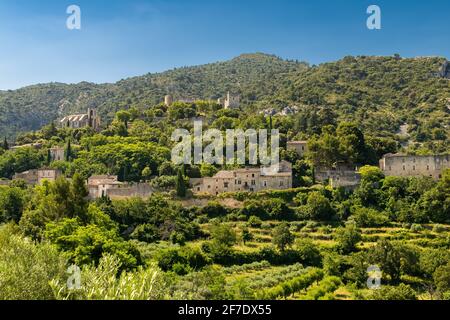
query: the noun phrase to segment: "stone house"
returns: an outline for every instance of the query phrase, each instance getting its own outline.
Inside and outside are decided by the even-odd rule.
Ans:
[[[350,169],[345,167],[340,167],[336,168],[319,168],[315,170],[315,181],[323,183],[328,183],[331,187],[335,188],[342,187],[346,189],[354,189],[360,184],[361,180],[361,175],[357,172],[357,168]]]
[[[219,171],[214,177],[206,177],[202,179],[197,179],[193,183],[193,193],[208,193],[214,195],[226,192],[233,192],[242,191],[257,192],[263,190],[280,190],[292,188],[292,167],[289,162],[283,161],[277,166],[254,168],[247,168],[228,171]]]
[[[108,195],[107,194],[108,190],[118,188],[124,184],[118,181],[118,176],[108,175],[95,175],[88,178],[87,186],[89,191],[89,197],[92,199],[100,198]]]
[[[304,157],[305,157],[305,155],[308,151],[308,142],[306,141],[291,141],[287,142],[287,150],[292,150],[296,151],[299,156]]]
[[[64,147],[53,147],[49,149],[51,161],[63,161],[65,158],[65,151]]]
[[[13,176],[13,180],[24,180],[27,184],[31,185],[35,185],[40,184],[45,180],[51,181],[55,181],[58,177],[62,176],[62,172],[60,170],[56,169],[43,168],[41,169],[35,169],[27,171],[21,173],[17,173]]]
[[[422,156],[416,155],[394,154],[386,154],[380,161],[380,168],[386,176],[416,177],[425,176],[431,177],[434,179],[440,179],[444,170],[450,167],[450,155],[438,155]]]
[[[225,109],[230,109],[239,108],[240,106],[240,96],[238,95],[233,95],[228,92],[226,97],[223,102],[223,105]]]

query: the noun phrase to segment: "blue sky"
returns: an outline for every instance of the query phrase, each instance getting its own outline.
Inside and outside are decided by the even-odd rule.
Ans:
[[[74,83],[82,81],[101,82],[113,82],[127,77],[166,70],[175,67],[201,64],[229,59],[242,53],[261,52],[275,54],[284,58],[303,60],[315,64],[339,59],[346,55],[391,55],[397,52],[406,57],[436,55],[450,57],[450,1],[443,0],[245,0],[33,0],[0,0],[0,90],[13,89],[27,85],[46,82],[59,82]],[[382,12],[382,29],[374,31],[366,28],[366,8],[372,4],[380,5]],[[66,27],[66,8],[73,4],[80,6],[82,14],[82,29],[69,31]]]

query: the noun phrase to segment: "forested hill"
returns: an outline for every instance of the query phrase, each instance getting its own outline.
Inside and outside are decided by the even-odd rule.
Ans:
[[[85,111],[87,107],[96,107],[104,119],[111,119],[116,111],[134,106],[143,109],[161,102],[165,94],[170,93],[177,98],[216,99],[225,95],[229,91],[241,94],[243,105],[259,108],[275,107],[280,108],[291,103],[321,107],[331,106],[339,117],[359,122],[368,130],[384,125],[391,130],[403,123],[419,126],[434,126],[430,121],[437,121],[444,125],[449,122],[448,98],[450,98],[450,81],[436,76],[445,59],[441,58],[428,58],[402,59],[398,57],[347,57],[339,61],[311,67],[304,63],[284,60],[272,55],[260,54],[246,54],[231,60],[199,66],[179,68],[165,72],[126,79],[113,84],[102,84],[82,83],[71,85],[55,83],[32,86],[13,91],[0,91],[0,134],[12,137],[19,132],[39,129],[43,125],[61,116],[76,112]]]
[[[146,75],[122,80],[114,84],[95,84],[84,82],[72,85],[56,83],[35,85],[12,91],[0,91],[0,135],[7,135],[11,138],[19,132],[36,130],[61,116],[76,112],[84,112],[89,106],[98,108],[100,114],[103,118],[111,119],[116,111],[134,106],[141,108],[149,107],[161,102],[166,94],[170,93],[176,98],[215,99],[225,96],[227,91],[241,93],[244,101],[261,99],[263,97],[275,94],[286,75],[306,69],[307,65],[303,63],[283,60],[273,55],[259,54],[246,54],[225,62],[219,62],[199,66],[178,68],[166,72]]]

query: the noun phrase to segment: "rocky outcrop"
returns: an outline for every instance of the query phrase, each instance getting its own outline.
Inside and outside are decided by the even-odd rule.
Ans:
[[[450,79],[450,63],[447,61],[445,61],[440,70],[439,75],[443,78],[445,78]]]

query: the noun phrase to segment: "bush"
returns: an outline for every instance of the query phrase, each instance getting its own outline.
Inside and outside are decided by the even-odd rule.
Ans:
[[[339,277],[333,276],[328,276],[319,282],[317,285],[313,286],[307,291],[306,295],[302,296],[302,300],[317,300],[326,298],[331,300],[333,297],[333,293],[342,283]]]
[[[280,284],[275,287],[258,292],[257,291],[256,298],[261,299],[274,300],[280,297],[286,298],[291,295],[295,293],[306,289],[313,283],[323,278],[323,271],[319,269],[313,268],[308,270],[306,274],[300,276]]]
[[[446,231],[446,229],[443,225],[437,224],[436,223],[433,227],[433,232],[438,233],[442,233]]]
[[[340,253],[346,254],[350,253],[356,250],[356,244],[362,240],[361,233],[360,231],[354,223],[347,223],[346,228],[341,227],[336,230],[335,239],[337,243],[336,247]]]
[[[415,233],[419,233],[425,229],[419,224],[412,224],[410,228],[411,231]]]
[[[322,256],[319,250],[316,246],[311,239],[297,239],[295,242],[295,248],[298,253],[303,264],[309,266],[317,266],[317,267],[321,266],[322,260]]]
[[[47,244],[36,244],[16,235],[11,226],[0,227],[0,300],[51,300],[55,299],[54,293],[49,283],[53,280],[61,280],[66,279],[65,273],[67,268],[65,259],[58,252],[54,246]]]
[[[371,300],[417,300],[417,295],[415,291],[408,285],[402,283],[398,286],[388,286],[384,285],[379,289],[373,291],[369,298]]]
[[[377,227],[386,226],[389,222],[389,217],[384,213],[378,211],[374,209],[362,207],[353,207],[352,209],[353,213],[350,219],[356,222],[359,227]]]
[[[228,213],[228,210],[223,206],[219,203],[213,201],[208,203],[208,205],[204,207],[200,210],[200,214],[202,215],[206,215],[211,218],[221,217],[225,217]]]
[[[171,271],[181,275],[185,274],[191,270],[199,270],[201,269],[210,263],[210,260],[198,249],[187,247],[181,248],[173,248],[165,250],[160,251],[157,255],[156,259],[158,263],[159,268],[166,272]]]
[[[262,223],[261,219],[255,216],[251,216],[248,220],[247,224],[249,227],[256,228],[260,228],[262,224]]]

